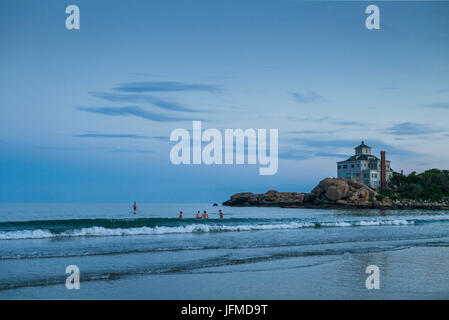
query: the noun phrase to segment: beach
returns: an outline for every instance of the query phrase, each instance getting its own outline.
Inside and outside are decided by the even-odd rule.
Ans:
[[[447,211],[423,210],[340,210],[216,207],[209,204],[138,204],[137,214],[133,216],[130,204],[2,204],[0,226],[0,298],[5,299],[241,299],[449,299],[449,215]],[[79,290],[68,290],[65,285],[67,265],[79,266],[81,282]],[[377,265],[380,271],[380,289],[368,290],[364,284],[368,276],[365,272],[368,265]],[[193,218],[197,210],[207,210],[211,219],[206,220]],[[184,218],[181,222],[177,217],[180,210],[184,211]],[[219,220],[217,211],[223,209],[224,219]]]

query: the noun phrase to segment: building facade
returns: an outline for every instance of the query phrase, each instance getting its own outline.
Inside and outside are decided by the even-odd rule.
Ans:
[[[371,147],[367,146],[363,140],[360,145],[355,148],[355,155],[344,161],[337,162],[337,177],[340,178],[355,179],[375,189],[381,188],[382,172],[381,170],[382,166],[382,160],[371,154]],[[393,171],[390,166],[391,161],[385,159],[385,181],[387,182],[393,175]]]

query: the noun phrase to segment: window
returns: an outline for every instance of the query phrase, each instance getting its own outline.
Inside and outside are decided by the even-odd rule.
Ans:
[[[338,169],[341,169],[341,165],[338,165]]]
[[[343,165],[343,168],[346,169],[347,167],[347,165]]]
[[[352,163],[351,168],[354,168],[354,164],[353,165]]]

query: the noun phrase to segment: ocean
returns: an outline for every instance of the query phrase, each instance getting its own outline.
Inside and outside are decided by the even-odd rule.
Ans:
[[[209,204],[138,204],[137,215],[132,214],[131,204],[33,204],[12,203],[0,205],[0,299],[449,299],[449,211],[397,210],[328,210],[311,209],[214,207]],[[66,285],[66,268],[71,264],[80,269],[80,289],[67,290]],[[380,289],[367,289],[366,280],[370,275],[366,270],[369,265],[378,266]],[[211,219],[206,220],[193,218],[198,210],[207,210]],[[218,209],[223,209],[224,220],[218,219]],[[184,220],[177,219],[181,209],[184,213]]]

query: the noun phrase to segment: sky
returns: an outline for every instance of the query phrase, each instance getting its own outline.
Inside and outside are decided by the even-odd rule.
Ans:
[[[236,192],[263,192],[270,190],[308,192],[323,178],[336,176],[336,162],[350,157],[361,140],[373,148],[374,155],[385,149],[394,171],[419,172],[431,168],[449,169],[449,1],[295,1],[291,0],[227,1],[102,1],[35,1],[0,1],[0,202],[187,202],[223,202]],[[279,169],[275,175],[261,177],[258,165],[173,165],[170,161],[170,133],[177,128],[191,129],[194,120],[201,120],[204,128],[279,129]],[[65,8],[73,3],[80,8],[80,30],[67,30]],[[367,30],[365,8],[374,3],[380,8],[380,30]]]

